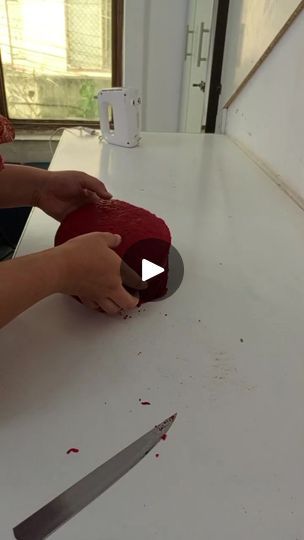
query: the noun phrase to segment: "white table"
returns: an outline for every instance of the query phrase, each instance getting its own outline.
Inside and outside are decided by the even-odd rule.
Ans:
[[[71,299],[56,295],[35,306],[1,331],[0,390],[0,539],[11,539],[13,526],[173,412],[179,413],[167,441],[158,446],[159,459],[152,453],[118,483],[52,536],[53,540],[295,540],[304,538],[304,214],[265,174],[226,137],[174,134],[144,134],[140,148],[127,149],[101,144],[95,137],[64,134],[52,162],[52,169],[79,169],[102,178],[115,196],[148,208],[166,219],[185,264],[185,278],[179,291],[166,301],[148,304],[129,319],[111,318],[88,310]],[[57,224],[38,210],[32,212],[17,253],[21,255],[52,245]],[[65,455],[68,448],[77,446],[80,454]],[[151,406],[140,406],[139,398],[151,401]]]

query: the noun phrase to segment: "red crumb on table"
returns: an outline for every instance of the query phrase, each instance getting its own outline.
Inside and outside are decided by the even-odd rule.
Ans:
[[[155,456],[157,458],[159,458],[160,454],[158,453],[156,453]]]
[[[168,435],[166,433],[162,435],[161,439],[165,441],[167,439]]]
[[[150,405],[152,404],[148,401],[141,401],[141,404],[144,405]]]
[[[79,449],[77,448],[69,448],[71,449],[67,450],[66,454],[75,453],[79,453]]]

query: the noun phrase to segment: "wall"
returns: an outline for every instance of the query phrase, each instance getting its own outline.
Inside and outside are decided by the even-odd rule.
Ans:
[[[301,0],[230,0],[229,12],[223,68],[222,79],[222,93],[220,103],[222,107],[232,95],[259,59],[275,37],[299,4]]]
[[[185,43],[188,0],[125,0],[125,33],[124,84],[137,87],[141,90],[143,98],[142,130],[174,132],[178,130]]]
[[[226,133],[233,137],[266,164],[275,174],[278,181],[284,185],[292,193],[304,201],[304,135],[303,131],[304,121],[304,107],[303,103],[304,89],[304,66],[303,62],[304,54],[304,9],[283,37],[228,110],[226,129]]]

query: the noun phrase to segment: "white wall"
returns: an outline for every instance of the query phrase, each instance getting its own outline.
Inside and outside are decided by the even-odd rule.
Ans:
[[[185,43],[188,0],[125,0],[125,28],[124,37],[125,41],[124,76],[124,84],[128,86],[135,86],[141,90],[143,98],[143,130],[152,131],[164,131],[171,132],[178,131]]]
[[[222,77],[222,85],[221,106],[223,106],[232,95],[259,59],[289,18],[299,4],[301,0],[230,0],[228,21]]]
[[[229,109],[227,118],[226,133],[235,138],[266,164],[277,176],[279,181],[286,185],[289,189],[304,201],[304,62],[304,10],[298,17]]]

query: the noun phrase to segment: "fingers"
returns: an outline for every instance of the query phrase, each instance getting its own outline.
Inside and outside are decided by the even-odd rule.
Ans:
[[[69,262],[68,267],[77,269],[77,264],[80,260],[80,271],[75,273],[74,281],[70,279],[70,272],[67,273],[67,284],[63,286],[63,292],[79,296],[84,304],[94,309],[100,309],[110,314],[115,314],[121,309],[127,310],[135,308],[139,302],[139,295],[135,291],[145,289],[147,285],[136,272],[123,262],[114,250],[122,240],[120,235],[107,232],[92,232],[72,239],[67,242],[71,246],[66,250],[66,255]],[[134,295],[130,294],[123,286],[123,283],[134,290]],[[82,251],[86,251],[86,256],[82,259]],[[64,250],[66,246],[58,248]]]
[[[89,299],[82,297],[79,298],[85,306],[94,310],[98,310],[101,308],[105,312],[112,315],[117,314],[121,309],[126,310],[132,309],[136,307],[139,301],[139,298],[131,295],[122,287],[121,287],[112,293],[112,298],[102,298],[98,301],[89,300]]]
[[[128,293],[122,286],[115,290],[112,294],[112,295],[111,299],[121,308],[125,310],[134,309],[137,305],[139,301],[139,298],[137,298]]]
[[[68,208],[61,218],[62,222],[68,214],[81,207],[90,203],[95,203],[99,201],[101,199],[96,194],[86,189],[83,189],[76,199],[74,199],[73,204],[70,204]]]
[[[81,187],[90,191],[96,194],[101,198],[105,199],[109,199],[112,198],[112,194],[108,192],[108,191],[105,186],[104,183],[99,180],[98,179],[88,175],[84,175],[82,179],[81,180]]]
[[[113,315],[119,313],[122,309],[127,310],[137,306],[138,299],[130,295],[125,291],[128,296],[127,298],[121,295],[121,292],[115,295],[115,299],[120,303],[118,305],[115,301],[109,298],[103,298],[98,302],[86,299],[87,298],[80,297],[81,302],[87,307],[94,310],[98,310],[101,308],[105,313]]]
[[[100,235],[104,240],[109,248],[116,248],[120,244],[122,239],[120,235],[116,234],[108,233],[100,233]]]
[[[80,301],[87,307],[91,309],[98,310],[99,308],[99,304],[97,302],[90,300],[87,299],[83,297],[79,297]]]
[[[89,189],[84,189],[82,192],[81,202],[85,203],[84,204],[97,202],[101,199],[100,198],[97,194],[93,192],[88,190]]]
[[[99,303],[95,301],[89,300],[83,297],[80,297],[82,304],[91,309],[95,310],[100,310],[100,308],[106,313],[112,315],[114,315],[118,313],[121,309],[115,302],[108,298],[106,298],[102,299]]]
[[[123,284],[133,289],[139,290],[143,290],[147,289],[148,285],[146,282],[142,281],[142,280],[138,274],[123,261],[121,263],[121,275]]]
[[[101,300],[99,304],[99,305],[103,310],[105,312],[108,314],[114,315],[118,313],[121,309],[121,307],[117,305],[114,301],[108,298]]]

